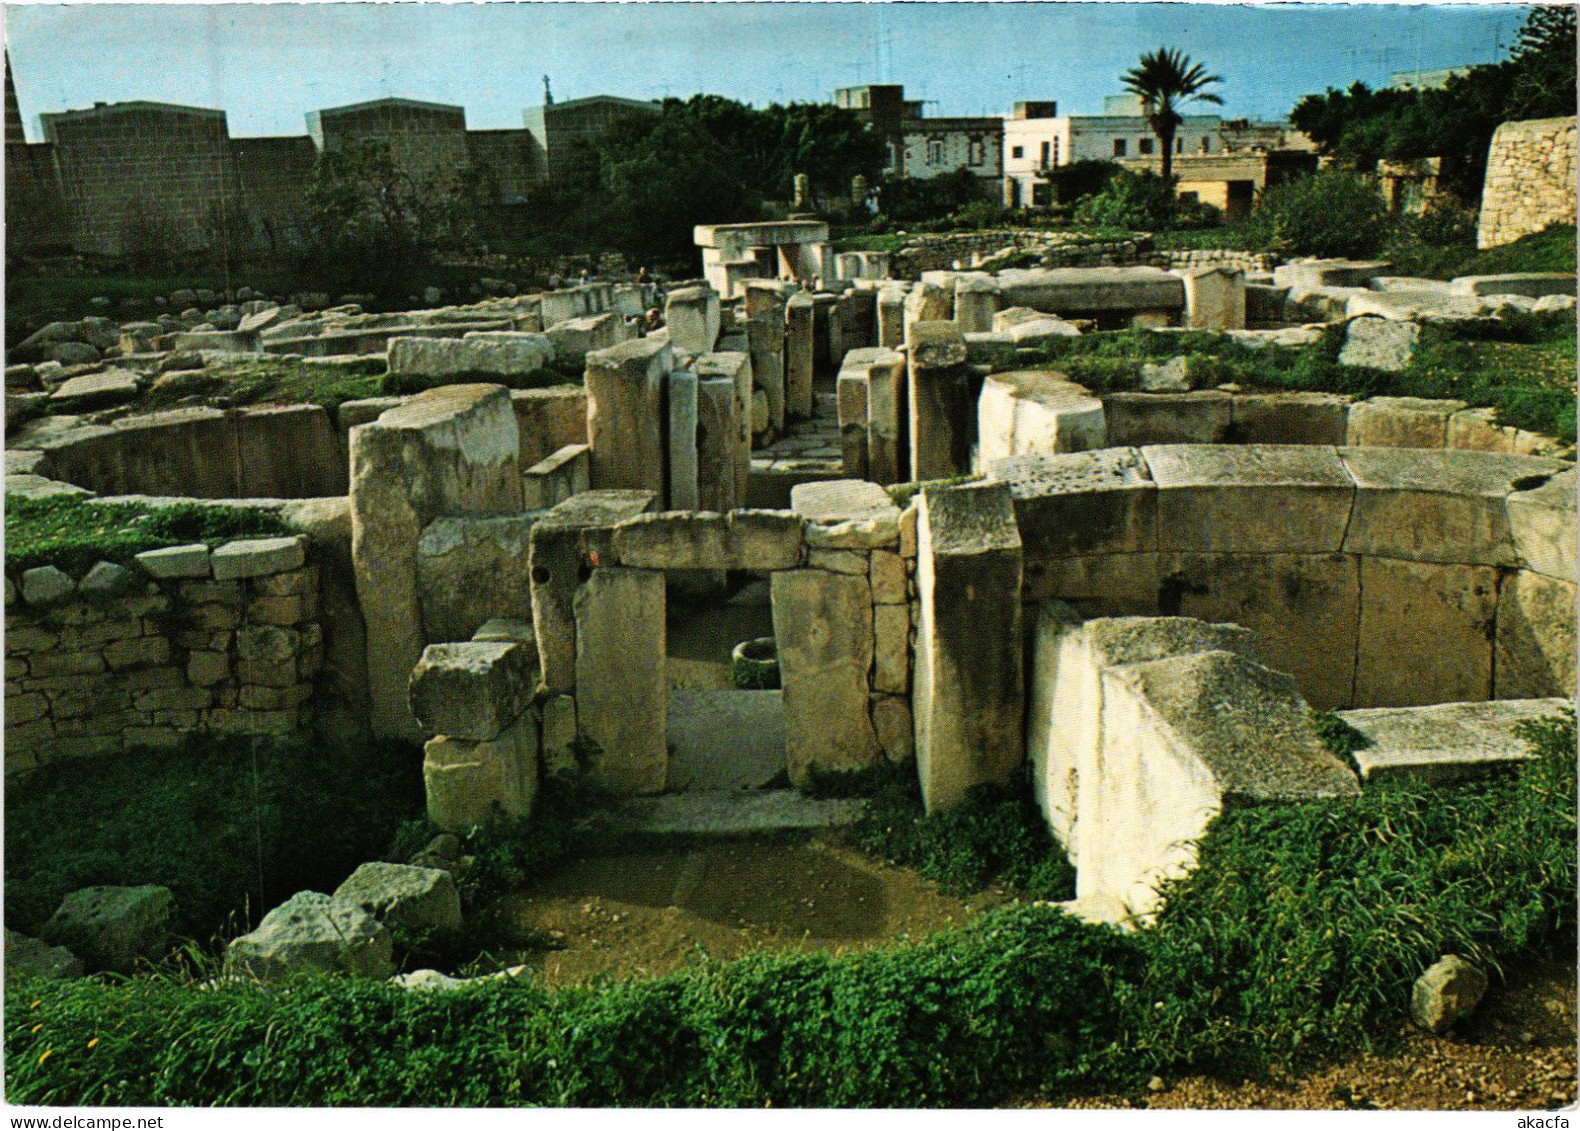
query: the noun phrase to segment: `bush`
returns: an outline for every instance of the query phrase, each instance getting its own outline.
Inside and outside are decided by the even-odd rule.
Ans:
[[[1382,197],[1370,182],[1355,174],[1338,170],[1326,170],[1269,187],[1260,197],[1246,226],[1251,241],[1259,248],[1282,255],[1306,255],[1322,257],[1359,258],[1378,255],[1394,231],[1393,220]]]
[[[237,538],[283,535],[291,531],[277,516],[254,508],[210,506],[195,503],[159,507],[128,503],[104,503],[90,497],[61,495],[43,498],[7,497],[5,520],[5,559],[7,568],[19,571],[50,563],[70,573],[81,574],[101,559],[128,565],[136,554],[150,549],[199,542],[215,545]]]
[[[980,1106],[1089,1088],[1137,1092],[1153,1072],[1248,1072],[1378,1045],[1405,1015],[1412,980],[1442,952],[1459,953],[1495,971],[1535,954],[1573,955],[1576,899],[1574,717],[1528,728],[1538,760],[1503,778],[1450,788],[1408,783],[1371,787],[1358,799],[1230,810],[1217,817],[1200,846],[1197,871],[1167,888],[1155,926],[1129,935],[1082,923],[1049,907],[1008,907],[914,945],[842,956],[761,954],[649,981],[549,992],[529,983],[494,983],[453,994],[412,994],[394,986],[346,979],[306,979],[285,990],[224,982],[198,993],[167,978],[18,984],[5,1029],[8,1099],[19,1104],[474,1106],[511,1105]]]
[[[1111,177],[1100,191],[1083,199],[1076,205],[1073,216],[1075,222],[1080,226],[1147,231],[1169,228],[1172,224],[1177,203],[1174,186],[1151,172],[1136,173],[1121,169]]]
[[[383,853],[398,825],[422,805],[420,756],[408,748],[338,745],[332,754],[306,739],[285,741],[203,737],[190,740],[184,749],[51,764],[7,785],[5,833],[6,925],[34,934],[66,894],[84,886],[160,884],[176,895],[176,931],[204,943],[222,929],[231,914],[254,917],[301,889],[331,891],[359,864]]]

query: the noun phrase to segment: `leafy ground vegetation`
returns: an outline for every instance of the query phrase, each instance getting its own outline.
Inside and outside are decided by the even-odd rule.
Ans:
[[[1250,389],[1322,391],[1365,397],[1381,395],[1457,399],[1498,410],[1500,422],[1572,442],[1575,437],[1575,369],[1576,329],[1572,316],[1559,312],[1548,315],[1517,315],[1495,322],[1423,327],[1420,346],[1407,368],[1397,373],[1337,364],[1344,337],[1343,325],[1329,326],[1321,341],[1304,347],[1249,348],[1210,332],[1163,334],[1137,330],[1056,339],[1043,347],[1041,366],[1055,369],[1097,392],[1138,388],[1141,363],[1183,355],[1188,358],[1192,384],[1200,388],[1233,381]]]
[[[412,994],[388,984],[311,978],[283,988],[224,983],[196,992],[178,976],[11,986],[5,1036],[8,1098],[46,1104],[972,1106],[1040,1095],[1054,1103],[1094,1090],[1141,1089],[1154,1072],[1242,1078],[1374,1046],[1406,1004],[1411,980],[1442,952],[1461,953],[1500,974],[1538,955],[1572,955],[1575,938],[1575,730],[1572,716],[1529,728],[1535,759],[1516,773],[1453,789],[1405,782],[1372,788],[1352,801],[1232,810],[1217,818],[1201,845],[1198,870],[1169,887],[1155,927],[1129,934],[1084,924],[1044,904],[1009,906],[917,944],[842,956],[759,954],[731,963],[705,962],[663,979],[551,991],[522,980],[439,995]],[[903,828],[899,802],[880,802],[870,830],[879,850],[946,858],[989,840],[975,825],[998,829],[991,805],[952,834]],[[498,829],[480,859],[497,885],[544,864],[578,834],[551,810],[549,839],[532,848]]]
[[[5,509],[5,564],[14,571],[49,564],[78,575],[102,559],[128,565],[136,554],[155,548],[202,542],[212,546],[238,538],[284,535],[290,531],[276,516],[253,508],[208,506],[197,504],[154,506],[136,503],[107,503],[90,497],[63,495],[44,498],[7,497]]]
[[[221,368],[168,372],[157,379],[139,402],[139,410],[154,411],[190,402],[190,398],[224,396],[234,407],[268,404],[317,404],[333,412],[343,402],[381,396],[387,392],[386,361],[383,355],[350,361],[306,361],[273,357],[239,358]]]

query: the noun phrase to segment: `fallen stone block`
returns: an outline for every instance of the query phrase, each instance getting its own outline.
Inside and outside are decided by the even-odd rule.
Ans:
[[[152,885],[129,887],[103,886],[82,889],[68,894],[41,930],[42,939],[54,945],[65,947],[80,957],[92,969],[106,969],[129,974],[141,962],[151,962],[163,957],[170,940],[170,924],[175,902],[168,888]]]
[[[413,931],[459,929],[463,923],[460,897],[450,872],[439,869],[383,862],[369,862],[361,865],[331,896],[337,902],[353,905],[391,926]]]
[[[1107,424],[1102,401],[1061,374],[1034,370],[997,373],[985,379],[978,402],[979,458],[985,467],[998,459],[1030,454],[1052,455],[1097,449],[1106,446]]]
[[[430,734],[480,741],[492,740],[515,722],[531,698],[535,684],[535,673],[530,670],[533,650],[519,643],[491,642],[468,642],[429,645],[411,675],[411,710]]]
[[[85,976],[86,971],[81,960],[69,950],[5,929],[4,934],[4,961],[6,977],[11,978],[77,979]]]
[[[428,818],[440,828],[452,832],[470,828],[501,814],[508,817],[530,817],[539,783],[539,732],[536,720],[526,713],[495,739],[479,742],[447,736],[432,738],[424,746],[423,772]]]
[[[1338,359],[1340,365],[1352,367],[1365,367],[1390,372],[1400,372],[1408,366],[1420,337],[1420,327],[1415,323],[1371,316],[1355,317],[1347,326],[1345,342]]]
[[[335,901],[327,894],[307,891],[297,893],[267,914],[256,930],[232,940],[225,951],[224,968],[225,975],[249,977],[265,983],[281,982],[305,973],[337,974],[384,979],[394,974],[392,934],[372,915],[355,906]]]
[[[1485,702],[1433,704],[1413,707],[1361,709],[1338,712],[1340,718],[1361,736],[1352,755],[1363,782],[1402,778],[1445,784],[1473,778],[1532,759],[1532,753],[1519,732],[1524,723],[1572,712],[1573,703],[1560,697]]]

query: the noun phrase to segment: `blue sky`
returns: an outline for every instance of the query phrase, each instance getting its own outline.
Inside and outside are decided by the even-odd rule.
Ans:
[[[1300,95],[1360,80],[1379,86],[1391,71],[1489,61],[1512,44],[1524,10],[1510,5],[1277,5],[1078,3],[1019,4],[759,3],[666,4],[646,3],[7,5],[6,40],[30,140],[37,140],[35,115],[105,101],[141,99],[225,108],[235,137],[303,133],[307,110],[392,95],[463,105],[472,129],[520,126],[522,108],[542,102],[542,74],[550,74],[557,99],[605,93],[641,98],[716,93],[751,102],[826,100],[833,87],[878,81],[904,82],[908,97],[927,99],[929,115],[1003,113],[1018,99],[1056,99],[1062,112],[1095,112],[1142,50],[1175,45],[1222,76],[1225,116],[1282,117]]]

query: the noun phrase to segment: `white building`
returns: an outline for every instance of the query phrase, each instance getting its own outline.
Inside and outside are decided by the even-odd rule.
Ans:
[[[1158,140],[1148,125],[1132,95],[1105,99],[1105,115],[1092,116],[1058,116],[1056,102],[1017,102],[1011,116],[1004,121],[1003,198],[1006,207],[1041,206],[1053,203],[1050,184],[1042,177],[1048,169],[1084,160],[1123,160],[1157,155]],[[1196,156],[1221,154],[1224,149],[1218,115],[1186,115],[1175,136],[1175,154]]]

